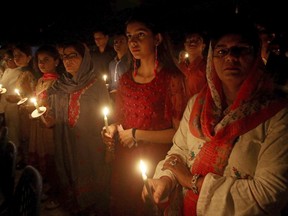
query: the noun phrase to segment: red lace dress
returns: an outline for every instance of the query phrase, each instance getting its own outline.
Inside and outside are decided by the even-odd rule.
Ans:
[[[115,109],[117,121],[121,123],[124,129],[135,128],[143,130],[161,130],[168,129],[173,127],[172,121],[175,119],[181,120],[187,101],[184,88],[184,81],[182,73],[177,75],[170,70],[163,68],[150,83],[141,84],[134,82],[131,72],[123,74],[119,82],[116,101],[116,109]],[[116,150],[112,173],[112,181],[111,194],[112,200],[111,205],[112,215],[147,215],[147,209],[141,199],[141,193],[143,186],[143,181],[139,167],[139,163],[141,159],[147,163],[148,167],[148,177],[152,177],[157,163],[164,158],[172,144],[172,140],[170,144],[140,143],[137,147],[127,148],[123,148],[120,144],[116,144]]]

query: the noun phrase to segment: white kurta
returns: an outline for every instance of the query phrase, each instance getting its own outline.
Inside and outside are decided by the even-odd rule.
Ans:
[[[10,69],[12,68],[7,68],[4,72],[3,76],[1,78],[0,83],[2,84],[3,88],[7,88],[7,92],[1,95],[0,106],[0,111],[1,113],[5,113],[5,117],[6,125],[8,128],[8,137],[18,148],[19,144],[19,122],[18,107],[17,103],[11,103],[6,101],[6,96],[15,94],[14,90],[15,90],[16,81],[21,73],[22,75],[22,71],[18,68]]]
[[[256,215],[271,215],[275,216],[280,215],[280,210],[288,203],[288,108],[284,108],[271,118],[245,134],[239,137],[232,151],[226,168],[223,176],[208,173],[205,178],[201,189],[197,206],[197,216],[218,216],[243,215],[247,216]],[[167,157],[171,154],[179,154],[189,167],[193,164],[195,156],[198,154],[204,141],[197,138],[192,135],[189,129],[188,124],[195,97],[193,97],[189,102],[184,113],[180,126],[173,139],[173,145],[169,152]],[[158,163],[154,178],[158,178],[164,175],[170,176],[175,184],[177,183],[172,173],[168,170],[164,171],[161,170],[164,160]]]

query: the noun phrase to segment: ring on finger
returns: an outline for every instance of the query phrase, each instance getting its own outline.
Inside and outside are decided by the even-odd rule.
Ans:
[[[169,162],[169,164],[173,166],[175,166],[177,163],[177,159],[175,159]]]

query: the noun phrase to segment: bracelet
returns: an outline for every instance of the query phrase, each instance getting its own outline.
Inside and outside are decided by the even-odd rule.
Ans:
[[[115,147],[114,146],[110,146],[108,147],[107,145],[106,150],[106,151],[110,152],[114,152],[115,151]]]
[[[137,147],[138,146],[137,141],[135,135],[137,128],[132,128],[132,137],[134,142],[133,145],[135,145]]]
[[[192,176],[191,183],[191,190],[192,190],[194,194],[199,194],[198,187],[197,186],[197,182],[200,176],[199,174],[195,174]]]

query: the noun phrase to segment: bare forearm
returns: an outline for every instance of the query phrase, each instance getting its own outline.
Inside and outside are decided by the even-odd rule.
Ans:
[[[144,142],[163,143],[171,143],[176,130],[172,128],[169,129],[156,131],[152,131],[144,130],[137,129],[135,133],[135,137],[138,143],[139,142]]]

